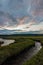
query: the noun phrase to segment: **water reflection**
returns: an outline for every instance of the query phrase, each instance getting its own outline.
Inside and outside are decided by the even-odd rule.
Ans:
[[[39,50],[42,48],[41,43],[41,42],[36,41],[35,44],[36,49]]]
[[[40,42],[36,41],[35,42],[35,46],[33,47],[29,50],[29,49],[23,52],[17,56],[16,55],[16,59],[14,55],[13,57],[7,59],[2,65],[7,65],[5,64],[10,65],[24,65],[22,64],[28,60],[30,60],[30,58],[31,58],[36,54],[37,54],[42,47]],[[9,59],[9,60],[8,61],[8,59]]]
[[[3,44],[0,43],[2,45],[0,46],[5,46],[15,42],[15,40],[11,40],[5,39],[0,38],[0,42],[3,42]]]

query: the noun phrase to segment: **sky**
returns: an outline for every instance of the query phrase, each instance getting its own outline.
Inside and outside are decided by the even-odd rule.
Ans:
[[[37,33],[39,33],[43,34],[43,0],[0,0],[0,29],[0,34],[4,34],[4,33],[1,33],[1,32],[3,29],[6,34],[6,32],[5,30],[9,31],[7,30],[12,31],[13,34],[13,32],[16,33],[14,32],[20,33],[25,32],[23,33],[27,32],[30,33],[28,32],[32,33],[31,32],[33,33],[37,31]],[[8,33],[9,35],[9,32]]]

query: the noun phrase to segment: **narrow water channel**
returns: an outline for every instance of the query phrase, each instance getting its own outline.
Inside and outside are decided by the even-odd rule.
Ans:
[[[0,38],[0,41],[3,41],[3,45],[2,43],[1,46],[6,46],[10,44],[15,42],[15,40],[11,40],[5,39]]]
[[[2,65],[21,65],[28,60],[34,56],[34,55],[38,53],[38,51],[42,48],[41,43],[36,41],[35,44],[35,46],[31,48],[31,49],[24,52],[15,58],[16,57],[14,57],[10,59],[5,61]]]

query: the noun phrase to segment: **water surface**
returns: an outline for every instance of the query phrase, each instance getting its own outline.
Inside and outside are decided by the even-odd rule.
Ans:
[[[35,46],[33,47],[29,50],[27,50],[21,54],[20,54],[15,58],[14,56],[8,60],[7,60],[1,65],[21,65],[28,60],[30,60],[30,58],[31,58],[36,54],[37,54],[42,47],[40,42],[35,42]]]
[[[5,46],[15,42],[15,40],[4,39],[0,38],[0,41],[2,41],[5,43],[1,44],[1,46]]]

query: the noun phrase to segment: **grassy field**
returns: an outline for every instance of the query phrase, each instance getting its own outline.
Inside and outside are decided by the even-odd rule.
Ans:
[[[43,46],[43,35],[35,36],[14,36],[10,35],[12,36],[0,36],[1,37],[8,39],[14,39],[18,41],[19,41],[23,40],[24,42],[24,39],[28,39],[26,41],[29,39],[33,40],[31,39],[36,40],[40,40],[40,41],[42,44]],[[19,39],[20,39],[21,40],[19,40]]]
[[[42,49],[33,57],[31,59],[26,61],[23,65],[43,65],[43,47],[42,45]],[[36,40],[40,40],[40,41],[43,46],[43,36],[32,36],[34,37],[30,37],[31,40],[31,38]]]
[[[13,55],[15,55],[19,53],[28,47],[28,48],[31,48],[32,46],[34,46],[35,41],[33,41],[35,39],[35,40],[40,40],[41,43],[42,43],[43,46],[43,36],[2,36],[2,38],[5,38],[5,39],[12,39],[16,41],[15,43],[9,45],[9,46],[0,47],[0,65],[4,60],[6,60],[6,58]],[[28,61],[26,63],[24,63],[24,65],[28,65],[29,62],[31,62],[32,63],[33,62],[33,65],[34,65],[34,62],[33,61],[35,60],[33,60],[33,61],[31,60],[29,62]],[[33,59],[36,57],[32,58]],[[41,51],[43,51],[43,49]],[[42,52],[41,52],[43,54]],[[33,40],[32,40],[33,39]],[[39,53],[40,53],[40,52]],[[42,55],[43,56],[43,55]],[[38,58],[38,57],[37,58]],[[41,57],[40,57],[41,58]],[[37,60],[37,59],[36,60]],[[32,61],[32,62],[31,62]],[[31,65],[31,64],[30,65]]]
[[[24,63],[23,65],[43,65],[43,48],[36,54],[38,55],[36,55],[32,58]]]
[[[17,37],[13,38],[15,37],[11,37],[7,39],[15,39],[17,41],[15,43],[11,44],[8,46],[0,47],[0,64],[5,60],[6,60],[7,57],[18,54],[19,53],[25,49],[25,48],[29,47],[30,48],[34,45],[34,41],[29,39],[30,38],[25,38]]]

